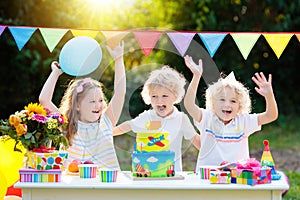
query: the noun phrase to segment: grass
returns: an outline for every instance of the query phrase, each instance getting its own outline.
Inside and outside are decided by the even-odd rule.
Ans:
[[[288,118],[281,116],[276,122],[263,126],[262,130],[253,135],[249,139],[249,145],[251,150],[263,150],[264,147],[262,141],[266,139],[269,140],[271,150],[287,149],[291,149],[295,152],[300,152],[300,118]],[[134,133],[124,134],[124,135],[115,137],[115,145],[119,160],[122,170],[130,170],[131,162],[131,154],[133,146],[134,138]],[[283,198],[283,200],[300,200],[300,171],[284,171],[288,178],[290,182],[290,188],[286,195]],[[183,169],[186,171],[190,171],[194,170],[196,163],[198,152],[195,148],[188,143],[185,142],[183,146]]]

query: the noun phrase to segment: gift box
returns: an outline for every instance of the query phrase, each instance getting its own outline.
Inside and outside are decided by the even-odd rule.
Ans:
[[[231,172],[229,171],[223,171],[212,169],[210,171],[210,179],[209,177],[210,183],[219,184],[230,184],[231,182]]]
[[[59,169],[45,170],[27,169],[21,169],[19,170],[20,178],[20,182],[39,182],[37,183],[46,182],[60,182],[61,180],[61,170]]]
[[[269,167],[255,167],[247,169],[243,169],[235,168],[231,169],[231,183],[238,184],[243,184],[252,185],[261,184],[270,183],[272,179],[271,174],[271,170],[273,170]]]
[[[27,152],[27,164],[26,168],[41,170],[59,169],[64,170],[66,166],[66,162],[68,158],[68,154],[67,152],[59,151],[53,151],[55,152],[47,153]]]

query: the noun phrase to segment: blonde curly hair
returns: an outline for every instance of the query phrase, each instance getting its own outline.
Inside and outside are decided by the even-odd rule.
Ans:
[[[251,111],[251,101],[249,91],[243,84],[235,79],[233,72],[224,78],[219,78],[218,81],[208,86],[206,90],[205,96],[206,100],[206,108],[215,112],[215,110],[213,104],[216,100],[216,96],[226,87],[232,88],[236,92],[239,105],[240,109],[238,114],[243,114],[252,112]]]
[[[179,103],[181,102],[183,98],[185,93],[185,89],[184,87],[186,83],[186,80],[183,75],[178,72],[174,69],[166,65],[161,68],[162,69],[155,70],[151,72],[149,77],[145,83],[143,87],[143,89],[141,93],[143,100],[148,106],[151,102],[151,98],[149,94],[149,89],[153,86],[160,86],[164,87],[168,89],[176,96],[176,101],[173,103]]]

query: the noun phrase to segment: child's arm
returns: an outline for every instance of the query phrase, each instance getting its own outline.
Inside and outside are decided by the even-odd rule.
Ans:
[[[196,149],[200,150],[201,144],[200,139],[200,135],[198,134],[194,136],[191,141],[195,148],[198,148]]]
[[[130,125],[130,121],[126,121],[121,124],[117,126],[113,129],[113,136],[115,136],[123,134],[132,130]]]
[[[202,75],[203,70],[202,65],[202,60],[199,60],[199,65],[196,65],[190,56],[189,57],[188,55],[184,57],[185,61],[185,63],[189,69],[190,69],[193,74],[192,80],[191,81],[188,87],[184,100],[184,105],[187,110],[187,111],[191,116],[193,119],[199,122],[202,120],[202,114],[201,110],[198,105],[196,105],[195,101],[198,87],[200,79]]]
[[[263,125],[271,122],[277,119],[278,115],[278,110],[277,105],[273,91],[272,86],[272,78],[271,74],[269,75],[268,80],[266,78],[262,72],[254,74],[256,75],[252,77],[252,79],[258,87],[255,87],[255,90],[261,95],[265,98],[266,104],[266,108],[265,112],[259,114],[258,117],[258,125]]]
[[[52,71],[45,83],[43,87],[39,96],[39,101],[42,106],[48,109],[52,112],[57,112],[58,110],[58,109],[54,103],[53,104],[52,99],[56,83],[60,75],[63,73],[59,67],[59,63],[57,61],[53,61],[51,64],[51,67]]]
[[[124,43],[122,40],[122,44],[117,46],[112,50],[107,45],[107,48],[109,52],[114,59],[115,63],[115,67],[114,88],[114,94],[110,102],[106,111],[106,113],[112,123],[114,127],[117,123],[121,114],[121,113],[125,99],[126,87],[126,81],[125,68],[123,59],[124,47]]]

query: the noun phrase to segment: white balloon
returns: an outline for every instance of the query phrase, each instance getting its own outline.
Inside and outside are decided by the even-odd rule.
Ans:
[[[86,36],[79,36],[73,38],[66,43],[63,47],[60,53],[59,57],[59,61],[62,71],[70,75],[75,76],[83,76],[88,74],[92,72],[97,69],[102,59],[102,51],[100,46],[96,40],[90,37]]]

